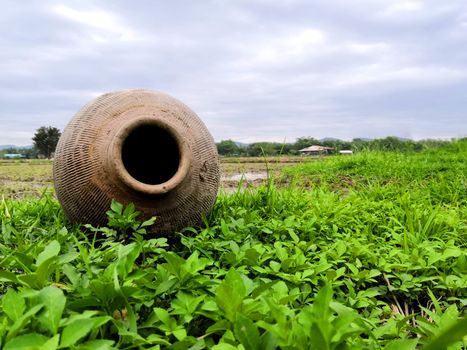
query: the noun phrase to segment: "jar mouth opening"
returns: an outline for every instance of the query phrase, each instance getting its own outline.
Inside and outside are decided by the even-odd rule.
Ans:
[[[117,176],[128,186],[136,191],[148,194],[161,194],[166,193],[178,186],[186,176],[189,166],[188,148],[186,143],[177,131],[163,120],[146,117],[133,120],[126,124],[117,132],[113,146],[113,163]]]

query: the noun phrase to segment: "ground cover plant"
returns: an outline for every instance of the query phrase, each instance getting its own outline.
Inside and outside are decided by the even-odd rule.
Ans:
[[[9,198],[20,199],[30,197],[36,197],[53,188],[52,161],[48,160],[26,159],[18,160],[0,160],[0,193]],[[278,174],[282,168],[290,163],[296,163],[308,160],[302,157],[285,157],[226,157],[220,159],[220,166],[222,175],[221,182],[221,186],[236,189],[239,180],[233,181],[228,178],[231,176],[246,173],[264,173],[268,170]]]
[[[13,198],[17,199],[31,196],[36,197],[44,191],[53,187],[52,178],[52,161],[48,160],[22,160],[0,160],[0,193],[9,198]]]
[[[189,228],[180,233],[156,238],[147,237],[145,230],[153,221],[139,222],[134,206],[111,203],[108,227],[77,226],[67,223],[57,202],[49,192],[38,198],[15,200],[4,196],[0,204],[1,231],[0,242],[0,349],[378,349],[462,349],[467,344],[465,310],[467,299],[467,198],[466,167],[467,143],[458,141],[436,150],[405,154],[365,152],[348,157],[332,157],[286,168],[278,183],[290,184],[279,188],[272,181],[259,188],[220,195],[212,213],[200,228]]]

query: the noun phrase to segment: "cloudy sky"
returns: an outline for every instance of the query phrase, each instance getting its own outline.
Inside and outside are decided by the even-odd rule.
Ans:
[[[300,136],[344,138],[397,136],[415,138],[445,138],[467,136],[467,1],[463,0],[293,0],[121,1],[0,0],[0,144],[29,145],[35,130],[42,125],[63,128],[80,107],[102,93],[114,90],[140,87],[163,91],[181,100],[197,112],[217,140],[232,139],[244,142],[261,141],[291,141]]]

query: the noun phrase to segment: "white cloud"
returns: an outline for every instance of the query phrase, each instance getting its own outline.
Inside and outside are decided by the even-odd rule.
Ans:
[[[109,31],[114,31],[118,24],[117,16],[114,15],[108,11],[96,10],[80,10],[74,9],[68,6],[60,4],[52,7],[52,10],[56,13],[68,19],[88,26],[106,30]]]
[[[393,51],[389,44],[382,42],[370,43],[372,42],[360,42],[356,41],[354,42],[350,42],[343,45],[343,48],[348,50],[351,53],[367,55],[379,55],[391,53]]]
[[[385,65],[374,64],[348,71],[345,75],[341,75],[335,79],[331,87],[341,89],[357,88],[367,86],[369,90],[371,85],[390,83],[383,86],[378,89],[378,93],[383,93],[387,90],[397,90],[402,91],[406,89],[421,88],[425,88],[429,86],[441,86],[465,80],[467,79],[467,70],[461,70],[438,66],[417,66],[389,67]]]
[[[0,145],[4,145],[27,146],[32,144],[31,140],[35,133],[31,131],[17,131],[12,127],[5,131],[0,131]]]
[[[385,0],[386,5],[381,9],[376,11],[375,16],[378,20],[386,20],[398,22],[406,22],[414,24],[421,22],[427,22],[445,17],[451,17],[459,12],[460,9],[465,8],[465,2],[458,0],[443,1],[435,0],[391,0],[387,1]]]
[[[26,7],[17,2],[7,2],[4,19],[0,23],[0,87],[0,119],[1,123],[0,145],[10,134],[18,139],[18,144],[28,144],[36,127],[43,125],[63,126],[81,106],[100,93],[123,88],[142,87],[165,91],[186,103],[202,117],[217,140],[228,138],[243,140],[292,140],[299,136],[369,137],[403,133],[418,127],[416,136],[434,137],[437,133],[455,136],[467,130],[465,114],[465,92],[467,88],[466,43],[465,27],[467,8],[465,0],[440,1],[436,0],[356,0],[351,3],[345,0],[238,1],[168,2],[108,2],[103,0],[59,2],[45,0]],[[443,121],[450,115],[449,124]]]
[[[87,10],[73,8],[62,4],[52,6],[52,12],[72,22],[82,25],[82,30],[87,30],[89,35],[95,42],[102,43],[110,43],[114,40],[125,41],[123,42],[144,40],[145,36],[140,33],[138,33],[124,22],[121,18],[112,12],[99,9],[85,9]]]
[[[420,11],[424,9],[424,5],[423,1],[415,0],[406,0],[402,1],[394,1],[389,4],[381,13],[382,15],[391,16],[398,16],[402,14],[408,14]]]
[[[238,46],[243,56],[241,64],[245,67],[255,65],[275,65],[298,60],[304,60],[309,56],[315,54],[324,46],[326,36],[323,31],[315,28],[300,28],[293,31],[270,33],[268,35],[256,37],[254,36],[248,41],[239,45]]]

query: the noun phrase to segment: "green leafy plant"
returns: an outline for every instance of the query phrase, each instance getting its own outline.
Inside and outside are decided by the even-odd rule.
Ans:
[[[142,213],[136,210],[135,206],[132,202],[126,206],[112,199],[110,210],[106,212],[108,219],[107,227],[95,228],[88,224],[84,226],[94,232],[98,232],[103,234],[107,237],[117,240],[124,240],[129,238],[127,237],[132,237],[135,239],[141,240],[143,235],[147,233],[146,228],[155,224],[156,218],[155,216],[148,219],[142,222],[138,220],[138,216]]]
[[[283,188],[278,181],[256,189],[240,189],[232,194],[221,194],[211,214],[200,227],[193,227],[174,234],[169,246],[167,238],[150,236],[146,232],[152,224],[158,224],[153,218],[140,223],[135,206],[112,202],[108,214],[109,221],[106,227],[79,226],[68,223],[54,197],[48,191],[37,198],[18,200],[4,197],[0,202],[0,349],[366,349],[461,349],[466,347],[467,234],[466,143],[413,154],[363,152],[352,158],[332,157],[309,162],[284,170],[293,183]]]

